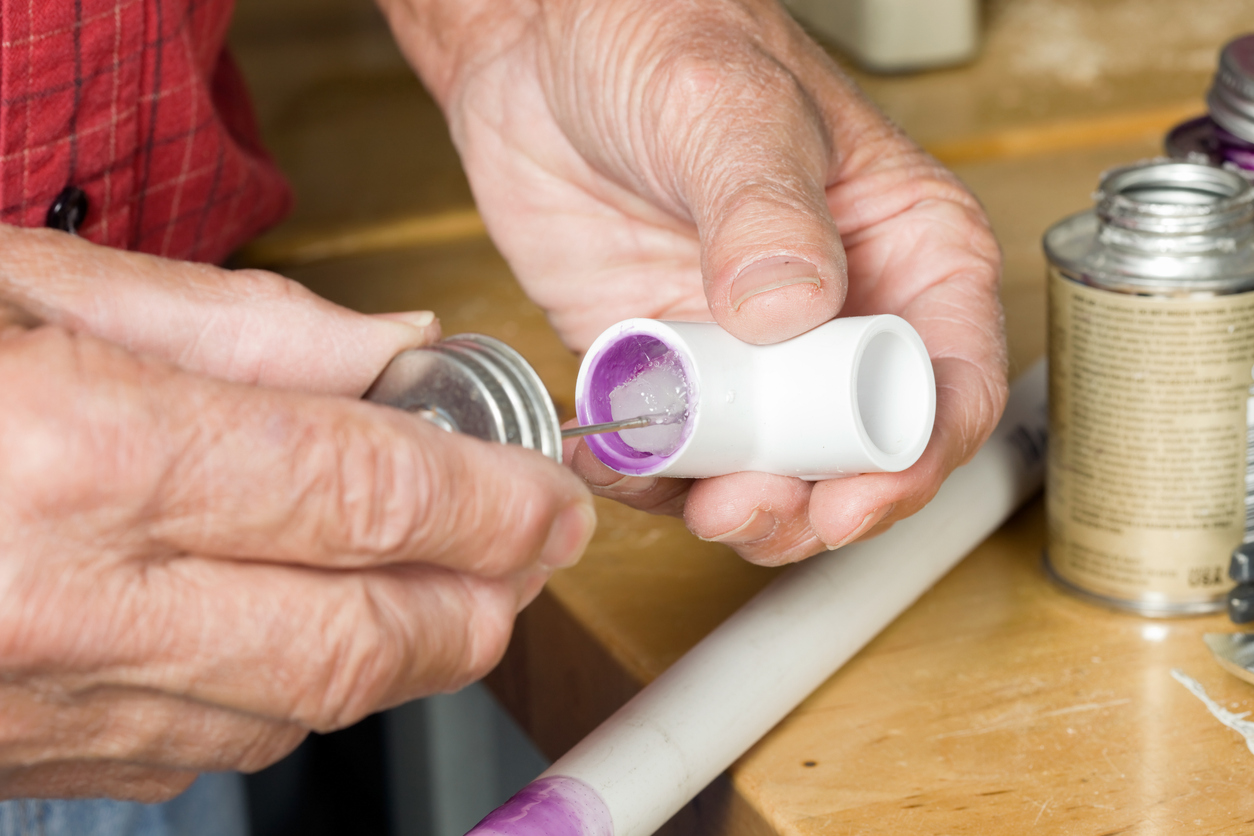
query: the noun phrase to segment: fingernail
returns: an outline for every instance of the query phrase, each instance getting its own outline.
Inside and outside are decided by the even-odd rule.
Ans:
[[[826,546],[829,551],[838,549],[858,539],[888,515],[895,508],[895,503],[891,503],[878,511],[868,514],[854,531],[835,544]]]
[[[771,513],[762,509],[755,509],[748,519],[742,524],[731,530],[711,538],[701,538],[713,542],[717,542],[732,545],[744,545],[754,542],[770,535],[775,529],[777,525],[777,519]]]
[[[541,552],[539,564],[550,569],[566,568],[574,565],[578,562],[592,537],[597,523],[596,514],[590,503],[578,502],[563,510],[554,521]]]
[[[588,483],[598,491],[607,492],[612,492],[619,495],[643,493],[653,488],[657,483],[657,477],[647,477],[623,475],[608,484],[600,485],[593,479],[588,479]]]
[[[821,285],[817,268],[806,261],[792,257],[784,256],[766,259],[751,265],[743,270],[734,280],[731,287],[732,308],[737,311],[744,302],[754,296],[798,284],[810,284],[817,288]]]
[[[397,321],[420,328],[426,328],[433,324],[435,320],[435,314],[431,311],[410,311],[406,312],[392,312],[377,314],[375,316],[382,319]]]

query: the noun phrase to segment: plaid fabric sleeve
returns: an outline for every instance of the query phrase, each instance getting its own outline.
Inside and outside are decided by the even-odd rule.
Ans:
[[[223,44],[233,5],[227,0],[0,0],[0,222],[26,226],[43,226],[51,202],[69,185],[85,191],[90,207],[79,234],[97,243],[183,259],[218,262],[240,244],[283,217],[291,196],[280,173],[261,146],[244,85]]]

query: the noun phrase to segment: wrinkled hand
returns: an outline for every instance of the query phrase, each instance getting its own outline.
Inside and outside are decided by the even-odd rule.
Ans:
[[[102,249],[59,233],[0,227],[0,567],[0,797],[104,795],[155,801],[181,791],[201,770],[259,769],[290,751],[310,729],[329,730],[415,696],[458,687],[487,672],[504,650],[516,611],[535,595],[553,568],[576,560],[592,530],[590,499],[577,478],[535,453],[448,434],[402,413],[355,400],[396,352],[436,339],[439,330],[429,313],[376,318],[349,313],[270,273],[228,271]]]
[[[898,313],[918,329],[933,359],[938,389],[936,427],[930,446],[916,465],[901,474],[874,474],[815,483],[744,472],[698,482],[618,477],[581,446],[572,463],[601,493],[652,511],[682,514],[695,534],[725,542],[758,563],[788,562],[875,532],[921,508],[953,468],[970,458],[994,426],[1006,398],[1004,345],[998,299],[999,253],[980,206],[958,181],[887,122],[772,0],[618,0],[516,0],[509,2],[382,0],[400,42],[444,106],[488,229],[530,295],[543,306],[567,345],[581,352],[604,327],[623,318],[711,319],[745,341],[764,344],[796,336],[838,314]]]

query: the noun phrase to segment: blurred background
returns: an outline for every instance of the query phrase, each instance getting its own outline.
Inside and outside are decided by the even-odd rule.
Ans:
[[[1021,365],[1044,352],[1041,232],[1060,217],[1087,207],[1100,170],[1158,154],[1167,128],[1204,110],[1203,99],[1222,43],[1254,28],[1254,0],[829,0],[792,0],[792,10],[891,118],[962,178],[988,208],[1006,256],[1003,298],[1011,322],[1040,323],[1009,332],[1012,364]],[[574,360],[545,328],[542,314],[514,287],[507,267],[486,237],[440,113],[395,48],[382,18],[367,0],[239,0],[231,42],[253,92],[264,137],[294,186],[297,204],[288,220],[234,256],[234,264],[275,268],[337,302],[368,312],[431,307],[444,320],[445,334],[474,329],[518,344],[540,372],[567,417],[573,385]],[[289,758],[249,779],[255,836],[334,833],[457,836],[538,773],[596,718],[545,727],[524,697],[515,648],[487,685],[413,703],[335,734],[313,737]],[[542,652],[580,654],[566,646],[562,603],[546,594],[520,619],[519,636],[526,636],[539,608],[555,641]],[[620,703],[638,684],[576,685],[613,693]]]

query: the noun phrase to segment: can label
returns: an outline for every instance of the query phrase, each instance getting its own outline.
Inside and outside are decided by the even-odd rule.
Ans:
[[[1127,602],[1188,603],[1216,599],[1231,586],[1226,570],[1231,551],[1244,540],[1246,525],[1247,430],[1254,356],[1254,292],[1194,298],[1137,296],[1088,287],[1051,268],[1049,277],[1050,417],[1051,432],[1047,475],[1048,557],[1053,571],[1065,581],[1090,593]]]

